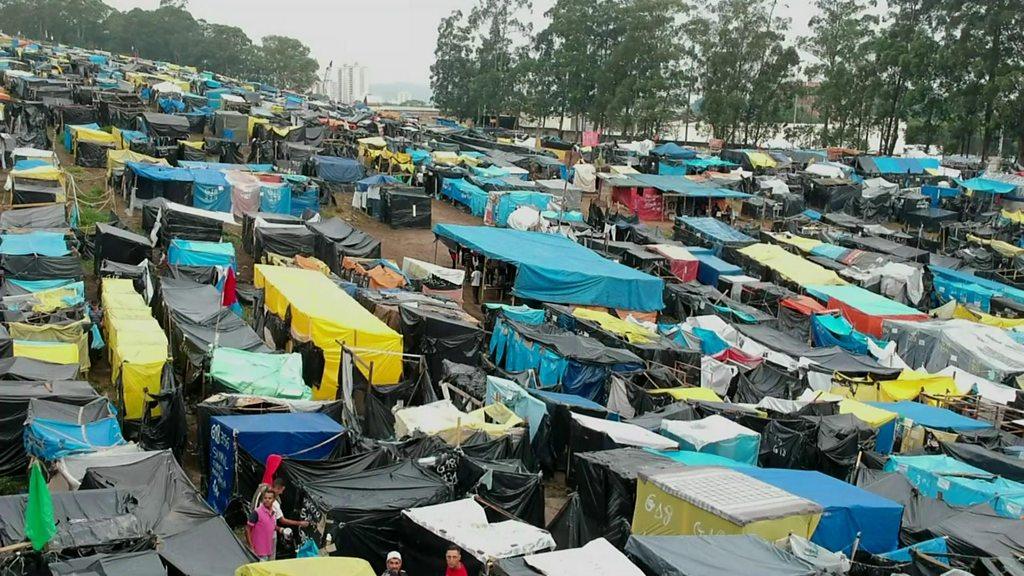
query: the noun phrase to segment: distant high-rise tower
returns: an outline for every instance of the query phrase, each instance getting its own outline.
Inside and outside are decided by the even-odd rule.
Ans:
[[[369,93],[369,71],[366,65],[354,64],[344,64],[339,67],[338,72],[338,79],[337,83],[338,91],[337,99],[341,102],[347,104],[363,100]]]

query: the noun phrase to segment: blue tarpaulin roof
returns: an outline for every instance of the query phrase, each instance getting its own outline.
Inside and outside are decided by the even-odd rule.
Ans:
[[[923,174],[927,168],[939,168],[940,163],[937,159],[929,158],[912,158],[890,157],[874,157],[873,160],[878,172],[882,174]]]
[[[954,298],[961,303],[979,305],[983,311],[988,311],[991,296],[1004,296],[1020,303],[1024,303],[1024,290],[995,281],[980,277],[970,273],[933,265],[928,266],[933,273],[936,291],[946,299]]]
[[[825,509],[810,541],[833,551],[842,551],[849,555],[859,532],[861,536],[860,548],[871,553],[880,553],[895,550],[899,545],[898,539],[903,510],[902,505],[827,475],[814,471],[775,469],[749,467],[736,469],[747,475],[819,504]]]
[[[967,180],[953,179],[957,184],[962,187],[969,190],[994,194],[1007,194],[1015,191],[1018,187],[1013,184],[981,177],[976,177]]]
[[[363,178],[365,173],[363,167],[357,159],[353,158],[346,158],[315,155],[314,160],[317,169],[317,175],[325,181],[335,183],[353,183]]]
[[[24,234],[8,234],[0,235],[0,254],[7,255],[28,255],[35,254],[52,257],[63,256],[70,254],[63,233],[38,231]]]
[[[127,162],[127,168],[141,177],[151,180],[159,181],[190,182],[194,182],[194,177],[190,169],[184,168],[179,168],[132,162]]]
[[[935,429],[949,431],[959,431],[978,430],[992,428],[991,424],[970,418],[940,407],[926,405],[918,402],[910,401],[902,401],[898,402],[868,402],[872,405],[895,413],[903,418],[910,419],[916,424]]]
[[[271,414],[219,416],[212,418],[212,422],[226,428],[229,434],[235,434],[239,445],[259,462],[264,463],[268,455],[275,454],[306,460],[316,460],[324,457],[332,451],[336,442],[328,441],[344,432],[344,427],[323,413],[273,413]]]
[[[681,223],[690,228],[709,241],[716,243],[723,243],[727,244],[736,243],[742,243],[751,244],[756,242],[755,239],[739,231],[716,219],[708,217],[691,217],[683,216],[676,219]]]
[[[456,242],[488,257],[514,264],[518,269],[513,291],[519,296],[545,302],[602,306],[619,309],[645,311],[659,310],[663,307],[662,294],[664,283],[661,279],[606,259],[594,252],[564,237],[550,234],[484,227],[439,224],[434,227],[435,234]]]
[[[26,451],[31,455],[49,461],[56,460],[69,455],[94,452],[103,449],[125,444],[118,421],[114,416],[83,424],[38,418],[33,419],[25,425],[24,440]]]
[[[362,179],[356,182],[357,188],[360,191],[365,191],[374,186],[381,186],[385,184],[400,184],[401,180],[389,175],[381,174],[377,174]]]
[[[180,160],[177,165],[182,168],[199,169],[224,170],[235,170],[257,172],[269,172],[273,170],[273,164],[237,164],[199,161],[188,161]]]
[[[234,245],[229,242],[192,241],[181,239],[173,239],[168,250],[168,263],[172,265],[193,266],[229,266],[237,270],[237,264]]]
[[[652,154],[669,158],[678,159],[688,159],[696,157],[696,151],[694,150],[682,147],[673,142],[667,142],[656,147],[651,150]]]

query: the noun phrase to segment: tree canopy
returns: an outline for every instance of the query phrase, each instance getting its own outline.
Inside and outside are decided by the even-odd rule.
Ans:
[[[310,55],[310,49],[299,40],[281,36],[268,36],[258,45],[240,28],[196,19],[188,12],[186,0],[162,0],[157,8],[152,10],[134,9],[124,12],[113,9],[99,0],[0,0],[0,28],[7,32],[79,46],[137,55],[144,58],[194,66],[200,69],[246,79],[259,80],[278,87],[301,91],[311,87],[316,80],[319,65]]]

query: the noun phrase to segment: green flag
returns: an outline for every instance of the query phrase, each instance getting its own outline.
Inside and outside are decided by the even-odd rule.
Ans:
[[[33,462],[31,468],[28,498],[25,516],[25,534],[31,540],[34,550],[38,551],[43,549],[54,536],[57,530],[54,518],[54,514],[51,496],[39,463]]]

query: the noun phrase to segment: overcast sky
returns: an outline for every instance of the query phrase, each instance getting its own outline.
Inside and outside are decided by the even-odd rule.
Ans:
[[[195,17],[218,23],[238,26],[255,40],[273,34],[296,37],[307,44],[323,68],[332,60],[337,64],[358,62],[369,66],[372,83],[410,82],[424,85],[429,84],[429,68],[432,63],[439,20],[457,8],[467,11],[475,4],[475,0],[285,0],[191,0],[189,9]],[[811,13],[811,0],[780,0],[779,13],[792,20],[794,34],[805,34]],[[159,0],[104,0],[121,11],[136,7],[151,9],[159,6]],[[554,0],[533,0],[535,14],[541,14],[553,4]]]

